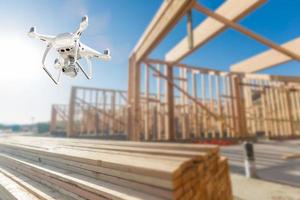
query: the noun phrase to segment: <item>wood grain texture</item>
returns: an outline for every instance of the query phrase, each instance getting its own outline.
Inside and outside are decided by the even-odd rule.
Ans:
[[[15,136],[3,139],[0,139],[0,163],[6,167],[41,184],[46,184],[48,187],[59,188],[76,199],[82,198],[91,200],[104,199],[151,199],[155,200],[172,199],[198,199],[199,196],[210,196],[214,199],[218,199],[217,194],[209,194],[206,192],[213,189],[215,184],[221,184],[225,192],[229,196],[224,199],[232,199],[230,185],[230,180],[228,174],[223,168],[227,166],[227,163],[220,164],[222,159],[219,155],[219,151],[218,147],[211,145],[199,145],[164,143],[154,143],[107,141],[76,139],[62,139],[46,138],[24,137]],[[37,194],[41,194],[36,190],[32,190]],[[220,178],[222,183],[218,183]],[[218,175],[218,179],[214,178]],[[210,189],[205,187],[213,187]],[[43,142],[41,145],[41,138]]]
[[[279,65],[292,60],[293,59],[288,56],[283,54],[275,50],[271,49],[254,56],[245,60],[244,60],[232,65],[230,69],[235,72],[239,72],[250,73],[259,71],[270,68],[274,66]],[[282,47],[283,47],[299,55],[300,53],[300,38],[296,38],[282,45]]]
[[[194,29],[192,33],[193,39],[193,46],[194,47],[190,48],[189,41],[189,37],[187,36],[180,41],[176,46],[167,53],[165,57],[166,61],[173,62],[178,62],[186,56],[212,39],[226,29],[226,25],[212,18],[208,17]],[[230,0],[226,0],[215,12],[225,17],[230,20],[235,21],[240,19],[254,10],[263,3],[266,1],[264,0],[246,0],[242,1]]]

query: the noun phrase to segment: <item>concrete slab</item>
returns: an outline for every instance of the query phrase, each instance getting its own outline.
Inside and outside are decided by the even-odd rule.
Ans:
[[[233,186],[233,193],[235,197],[235,200],[300,200],[300,188],[298,187],[293,187],[285,185],[274,183],[269,182],[261,180],[253,179],[249,179],[237,174],[231,174],[231,178]]]
[[[288,160],[283,159],[284,154],[285,155],[295,154],[300,152],[300,146],[299,144],[300,140],[294,140],[292,141],[264,141],[256,143],[254,145],[255,154],[256,158],[257,174],[261,179],[279,183],[293,186],[300,187],[300,159],[286,159]],[[231,172],[242,175],[244,175],[244,155],[243,148],[242,144],[237,145],[221,147],[221,151],[222,155],[229,158],[229,163]]]

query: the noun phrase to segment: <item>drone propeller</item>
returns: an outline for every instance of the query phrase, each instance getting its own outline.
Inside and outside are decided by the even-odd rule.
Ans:
[[[75,41],[75,54],[74,59],[76,63],[78,56],[79,48],[80,40],[79,42],[82,33],[88,26],[88,16],[86,15],[84,16],[83,16],[79,27],[77,31],[75,33],[76,38]]]
[[[84,17],[83,16],[79,27],[75,33],[75,35],[79,38],[84,30],[88,27],[88,17],[86,14]]]

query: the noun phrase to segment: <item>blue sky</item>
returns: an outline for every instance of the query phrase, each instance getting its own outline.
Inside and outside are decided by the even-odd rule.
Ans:
[[[33,116],[37,121],[46,121],[50,119],[50,107],[52,103],[67,103],[69,99],[70,86],[75,85],[110,88],[127,89],[128,65],[128,56],[162,2],[162,0],[48,0],[0,0],[0,24],[2,28],[0,33],[1,57],[0,90],[1,94],[0,105],[0,123],[28,123]],[[88,82],[82,75],[75,79],[63,78],[59,86],[53,85],[41,68],[41,58],[46,44],[39,41],[28,38],[26,33],[31,26],[36,26],[38,33],[55,35],[64,32],[73,32],[78,26],[83,14],[89,15],[89,26],[83,35],[81,41],[94,48],[100,50],[110,47],[113,58],[111,62],[106,63],[94,60],[94,78]],[[283,43],[296,37],[300,36],[300,17],[299,12],[300,0],[270,0],[247,17],[240,21],[241,24],[267,37],[277,43]],[[186,59],[182,62],[219,69],[227,70],[231,64],[267,49],[266,47],[232,30],[228,30]],[[154,58],[163,58],[166,52],[174,46],[185,34],[185,17],[150,56]],[[272,69],[266,70],[266,73],[292,75],[300,75],[299,63],[294,61]],[[217,8],[224,0],[200,0],[203,4],[211,9]],[[195,25],[204,19],[203,15],[193,11]],[[50,60],[46,62],[50,64],[54,61]]]

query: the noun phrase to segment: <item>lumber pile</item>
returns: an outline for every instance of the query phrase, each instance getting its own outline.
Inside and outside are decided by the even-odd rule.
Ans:
[[[39,189],[43,187],[50,188],[61,199],[80,199],[96,200],[104,199],[161,200],[165,199],[226,200],[232,199],[231,186],[229,175],[227,160],[219,156],[219,150],[217,146],[209,145],[199,145],[164,143],[153,143],[110,141],[75,139],[62,139],[14,136],[12,137],[0,138],[0,175],[4,177],[0,181],[6,182],[7,177],[14,182],[18,191],[27,191],[29,195],[37,196],[37,199],[41,199],[37,194],[41,195]],[[0,194],[13,195],[8,189],[0,188]],[[23,177],[22,181],[17,181],[11,177]],[[48,193],[49,199],[59,199]],[[35,187],[30,183],[39,184],[39,187]]]

